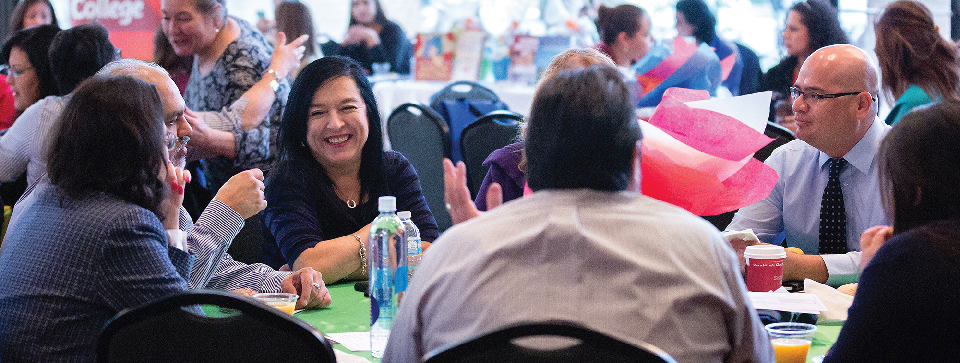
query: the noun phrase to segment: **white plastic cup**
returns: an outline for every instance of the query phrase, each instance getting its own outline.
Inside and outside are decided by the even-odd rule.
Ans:
[[[746,276],[746,286],[749,291],[758,292],[764,292],[777,290],[782,286],[783,272],[783,265],[786,255],[784,247],[773,245],[756,245],[746,247],[744,252]]]
[[[262,293],[253,295],[254,298],[270,306],[292,315],[294,314],[296,301],[298,300],[299,296],[295,294],[285,293]]]
[[[775,352],[775,361],[778,363],[802,363],[807,361],[807,355],[817,328],[815,325],[793,322],[767,324],[765,327]]]

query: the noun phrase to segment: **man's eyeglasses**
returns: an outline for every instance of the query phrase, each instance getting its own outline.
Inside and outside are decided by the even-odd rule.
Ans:
[[[818,102],[825,99],[829,99],[838,98],[843,96],[856,95],[866,91],[854,92],[849,92],[828,94],[824,94],[813,92],[805,92],[796,87],[790,87],[791,100],[797,100],[802,96],[809,102]],[[871,98],[873,97],[871,94]]]
[[[168,151],[173,151],[181,147],[186,144],[189,140],[189,136],[177,137],[174,133],[168,132],[165,137],[165,146]]]
[[[31,67],[20,69],[16,69],[8,65],[4,64],[5,65],[0,65],[0,74],[11,77],[15,80],[21,75],[26,72],[35,68]]]

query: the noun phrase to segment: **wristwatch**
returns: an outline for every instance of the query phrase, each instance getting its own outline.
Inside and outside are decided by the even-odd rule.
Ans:
[[[266,75],[270,75],[273,79],[271,80],[269,84],[274,92],[278,91],[280,86],[278,80],[279,82],[279,79],[273,69],[268,69],[266,73]]]

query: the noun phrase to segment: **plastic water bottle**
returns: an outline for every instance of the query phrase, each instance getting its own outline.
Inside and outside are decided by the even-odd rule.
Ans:
[[[369,283],[371,307],[371,328],[370,332],[371,354],[377,358],[382,358],[395,317],[399,300],[406,288],[408,279],[407,264],[407,250],[405,232],[402,222],[396,213],[396,198],[391,196],[379,197],[378,204],[378,209],[380,213],[372,223],[370,231],[369,243],[370,247],[369,256]]]
[[[402,221],[406,233],[407,243],[408,269],[408,274],[409,278],[412,278],[422,256],[422,250],[420,234],[418,227],[411,221],[411,212],[407,211],[402,211],[397,213]]]

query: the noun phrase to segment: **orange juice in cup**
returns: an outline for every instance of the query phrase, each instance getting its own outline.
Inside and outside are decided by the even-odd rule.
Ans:
[[[263,293],[254,295],[253,297],[270,306],[290,314],[294,314],[296,302],[298,298],[298,295],[286,293]]]
[[[816,329],[815,325],[800,323],[789,322],[771,324],[764,326],[768,332],[775,354],[775,359],[777,363],[802,363],[806,361],[808,351],[812,343],[812,339]]]
[[[777,363],[802,363],[806,361],[806,357],[811,344],[810,340],[784,338],[779,338],[771,340],[775,353]]]

